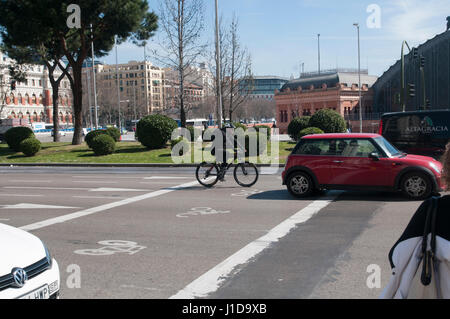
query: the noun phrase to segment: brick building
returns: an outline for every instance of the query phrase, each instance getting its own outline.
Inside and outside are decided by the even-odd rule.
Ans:
[[[275,91],[276,110],[278,126],[281,134],[286,134],[289,123],[296,117],[309,116],[322,109],[330,109],[336,111],[344,117],[354,132],[359,130],[359,91],[358,84],[359,82],[357,70],[338,69],[314,73],[302,74],[301,78],[290,81],[279,90]],[[371,88],[377,79],[377,76],[370,76],[367,70],[361,70],[362,98],[362,109],[364,116],[363,129],[367,132],[371,132],[376,129],[373,124],[378,124],[378,121],[371,121],[369,117],[373,112],[372,108],[373,100],[373,92]]]

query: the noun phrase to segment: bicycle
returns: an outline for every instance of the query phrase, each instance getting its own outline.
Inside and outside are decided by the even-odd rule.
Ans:
[[[224,178],[229,169],[234,165],[235,166],[234,173],[234,178],[238,185],[242,187],[251,187],[256,184],[259,178],[259,173],[256,165],[248,162],[235,165],[234,163],[226,164],[226,166],[219,165],[215,163],[208,163],[204,162],[197,166],[196,173],[196,177],[199,183],[205,187],[210,188],[217,184],[218,181],[224,181]]]

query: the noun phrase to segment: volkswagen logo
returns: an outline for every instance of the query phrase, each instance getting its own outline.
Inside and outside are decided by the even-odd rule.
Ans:
[[[27,274],[25,270],[21,268],[15,268],[12,270],[12,274],[14,282],[14,286],[18,288],[19,288],[23,287],[28,279],[28,278]]]

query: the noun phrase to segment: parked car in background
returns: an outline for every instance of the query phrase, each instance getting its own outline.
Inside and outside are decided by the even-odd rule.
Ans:
[[[307,136],[301,139],[288,158],[284,172],[282,173],[283,185],[286,185],[290,193],[297,197],[305,197],[313,195],[316,190],[326,189],[351,190],[362,190],[401,191],[406,196],[414,200],[422,200],[429,197],[433,194],[441,191],[444,187],[441,177],[443,168],[441,163],[432,158],[415,155],[409,155],[398,150],[379,134],[319,134]]]
[[[436,111],[403,112],[383,114],[380,125],[380,135],[382,135],[397,148],[407,153],[412,154],[431,156],[435,158],[440,158],[445,151],[446,144],[450,141],[450,110],[440,110]]]
[[[60,278],[59,267],[57,263],[51,256],[47,248],[40,239],[31,234],[16,228],[2,224],[0,224],[0,299],[56,299],[59,297],[60,285]]]
[[[62,136],[66,136],[66,132],[64,131],[59,131],[59,135]],[[51,131],[51,135],[53,138],[54,134],[54,130]]]

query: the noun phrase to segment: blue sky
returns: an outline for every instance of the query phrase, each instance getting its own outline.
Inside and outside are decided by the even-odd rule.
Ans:
[[[399,58],[402,40],[407,40],[411,46],[416,46],[439,33],[445,31],[446,17],[450,15],[450,0],[342,0],[338,1],[324,0],[219,0],[219,7],[225,23],[230,21],[234,13],[239,18],[241,43],[251,52],[254,75],[274,75],[288,77],[292,75],[298,77],[300,61],[305,63],[305,71],[316,71],[318,66],[317,57],[317,34],[321,33],[321,69],[340,67],[356,68],[358,63],[357,54],[357,33],[353,23],[359,22],[361,26],[361,68],[368,68],[371,75],[380,75]],[[204,0],[206,26],[203,40],[214,44],[214,0]],[[119,62],[123,63],[132,60],[143,60],[143,50],[127,43],[119,46]],[[380,10],[380,28],[369,28],[367,22],[374,11],[367,12],[369,5],[376,5]],[[115,63],[114,50],[111,55],[101,59],[106,63],[111,64]],[[150,6],[157,12],[158,0],[149,0]],[[162,32],[158,32],[151,45],[155,47]]]

